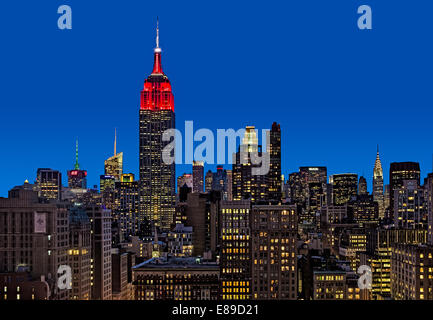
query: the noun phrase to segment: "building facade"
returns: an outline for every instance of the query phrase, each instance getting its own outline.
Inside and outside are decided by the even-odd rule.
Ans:
[[[252,285],[252,298],[262,300],[272,299],[283,300],[289,299],[293,300],[297,299],[297,218],[295,205],[253,205],[251,213],[251,233],[252,275],[251,283]]]
[[[69,264],[67,253],[69,246],[69,215],[66,204],[60,203],[40,203],[36,192],[17,187],[9,191],[9,198],[0,198],[0,273],[10,273],[18,271],[28,272],[33,279],[39,279],[43,277],[49,286],[49,298],[55,300],[64,300],[69,299],[69,290],[58,288],[57,283],[60,276],[59,271],[60,266]]]
[[[390,164],[389,187],[389,217],[392,221],[395,212],[394,207],[395,203],[394,198],[395,194],[395,190],[403,187],[404,180],[416,180],[419,187],[420,179],[420,168],[419,163],[413,162],[394,162]]]
[[[174,100],[170,82],[167,76],[163,73],[161,61],[161,50],[159,46],[159,30],[157,26],[156,48],[154,50],[154,65],[152,73],[148,76],[144,83],[144,87],[141,93],[141,103],[139,113],[139,162],[140,184],[140,221],[146,218],[160,228],[164,230],[169,230],[172,223],[175,211],[175,163],[165,163],[163,153],[166,152],[166,148],[170,141],[164,141],[163,137],[163,133],[167,130],[175,128]],[[167,157],[174,156],[174,148],[167,152]]]
[[[392,247],[391,268],[391,297],[396,300],[433,300],[433,247],[424,245],[397,244]]]
[[[203,192],[204,192],[204,162],[202,161],[194,161],[193,164],[193,183],[192,192],[198,193]]]
[[[221,284],[221,298],[224,300],[247,300],[252,298],[251,289],[251,270],[252,266],[251,255],[251,229],[250,227],[251,203],[248,199],[243,201],[221,201],[221,208],[220,218],[221,228],[221,252],[220,256]]]
[[[192,257],[190,258],[175,258],[169,259],[153,258],[133,267],[133,283],[135,300],[177,300],[181,301],[198,300],[217,300],[219,295],[219,269],[216,264],[204,263],[200,263],[200,259]]]

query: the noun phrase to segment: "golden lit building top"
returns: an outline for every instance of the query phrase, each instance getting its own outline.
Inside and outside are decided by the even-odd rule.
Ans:
[[[245,132],[244,136],[242,140],[242,145],[247,146],[248,146],[248,152],[257,151],[258,147],[258,140],[256,131],[254,126],[247,126],[245,130]]]

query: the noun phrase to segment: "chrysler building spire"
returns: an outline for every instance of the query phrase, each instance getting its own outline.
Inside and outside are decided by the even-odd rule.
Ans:
[[[382,176],[383,178],[383,170],[381,164],[379,152],[379,145],[377,145],[377,154],[374,169],[374,177]]]
[[[384,206],[383,180],[383,171],[380,158],[379,151],[379,145],[377,145],[377,154],[374,167],[373,176],[373,198],[378,204],[379,214],[379,218],[384,218],[385,209]]]

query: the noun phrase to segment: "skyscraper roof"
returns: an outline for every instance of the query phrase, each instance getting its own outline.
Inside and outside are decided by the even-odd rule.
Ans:
[[[375,162],[374,171],[374,177],[383,176],[383,170],[381,164],[379,152],[379,146],[377,146],[377,154]]]

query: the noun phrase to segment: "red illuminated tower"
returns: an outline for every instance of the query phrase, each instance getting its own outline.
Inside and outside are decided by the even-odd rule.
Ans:
[[[79,164],[78,161],[78,139],[76,142],[76,160],[75,165],[73,170],[71,170],[67,171],[68,179],[68,187],[71,188],[77,188],[86,189],[87,187],[87,171],[85,170],[80,170]]]
[[[154,50],[154,64],[152,73],[148,76],[144,83],[144,87],[141,93],[141,101],[139,115],[139,163],[140,185],[140,208],[139,223],[143,223],[147,220],[152,222],[157,226],[164,230],[168,230],[173,220],[175,209],[175,164],[165,164],[163,160],[162,153],[163,149],[169,142],[162,142],[162,135],[165,130],[175,128],[174,100],[169,79],[162,71],[161,56],[161,50],[159,46],[159,29],[157,24],[156,35],[156,47]]]

